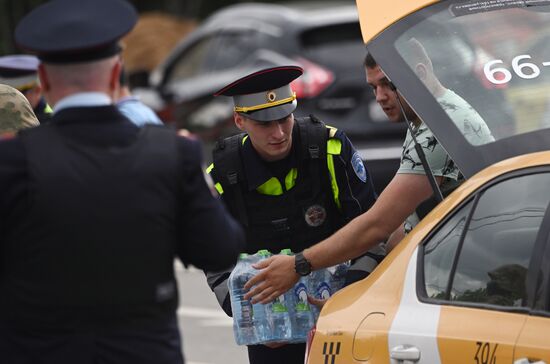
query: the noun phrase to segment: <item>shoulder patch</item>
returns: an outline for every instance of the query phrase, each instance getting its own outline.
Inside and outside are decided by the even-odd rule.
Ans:
[[[357,151],[352,155],[351,159],[351,163],[354,171],[357,176],[362,182],[366,182],[367,178],[366,168],[365,168],[362,160]]]

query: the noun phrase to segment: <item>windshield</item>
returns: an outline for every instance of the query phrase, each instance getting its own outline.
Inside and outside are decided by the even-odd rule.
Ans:
[[[405,27],[403,32],[394,40],[395,49],[433,97],[432,106],[443,109],[470,144],[477,146],[491,143],[508,137],[550,127],[550,6],[526,6],[526,4],[549,4],[550,1],[533,1],[499,0],[487,1],[446,2],[435,7],[427,8]]]

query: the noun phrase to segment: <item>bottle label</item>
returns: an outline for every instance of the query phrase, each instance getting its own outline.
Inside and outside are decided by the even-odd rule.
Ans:
[[[252,324],[253,320],[253,311],[252,307],[248,301],[243,301],[241,307],[242,325],[240,326],[248,326]]]
[[[272,312],[278,313],[287,312],[288,312],[288,310],[285,303],[284,295],[281,295],[273,301],[272,306]]]
[[[297,312],[300,311],[310,311],[310,307],[307,298],[307,289],[304,283],[300,282],[294,287],[295,303],[296,301],[295,309]]]
[[[326,299],[330,298],[331,294],[331,290],[329,285],[325,282],[321,282],[318,286],[316,292],[316,298],[321,299]]]

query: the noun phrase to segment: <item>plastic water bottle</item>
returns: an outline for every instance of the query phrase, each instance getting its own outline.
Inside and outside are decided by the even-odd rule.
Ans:
[[[314,316],[313,309],[307,299],[307,278],[302,277],[292,290],[294,296],[293,303],[294,320],[293,325],[292,342],[305,342],[309,331],[314,326]]]
[[[253,319],[254,325],[256,332],[258,343],[265,343],[271,341],[271,333],[272,329],[268,318],[268,314],[267,310],[271,309],[271,304],[265,304],[257,303],[253,305],[253,310],[254,314]],[[268,258],[272,255],[268,250],[259,250],[254,256],[252,263],[255,263]]]
[[[282,342],[291,340],[292,336],[292,328],[289,309],[291,302],[288,302],[289,295],[285,293],[274,300],[270,305],[270,309],[267,309],[272,329],[272,336],[270,341],[278,341]]]
[[[233,325],[235,340],[238,345],[246,345],[259,342],[254,328],[253,313],[253,308],[250,301],[244,299],[245,290],[244,285],[253,275],[250,265],[248,254],[242,252],[239,256],[237,264],[231,273],[229,279],[228,287],[230,292],[231,306],[233,314]]]
[[[313,311],[307,299],[307,277],[301,277],[297,284],[285,294],[286,300],[288,302],[292,328],[292,335],[291,342],[297,343],[306,341],[307,334],[312,327],[314,323]],[[293,255],[292,251],[289,249],[283,249],[280,254]]]
[[[325,300],[329,298],[332,294],[330,283],[330,274],[327,269],[322,269],[311,272],[308,278],[308,293],[315,298]],[[313,306],[314,321],[316,321],[320,313],[319,309],[315,306]]]

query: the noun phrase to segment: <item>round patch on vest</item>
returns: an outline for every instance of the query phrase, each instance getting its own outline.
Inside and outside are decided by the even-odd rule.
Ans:
[[[358,153],[359,152],[355,152],[352,157],[351,159],[351,163],[354,171],[357,176],[362,182],[366,182],[367,178],[366,168],[365,168],[362,160]]]
[[[326,211],[324,207],[320,205],[311,205],[306,211],[304,216],[305,220],[308,225],[313,227],[317,227],[323,224],[323,223],[326,219],[327,215]]]

